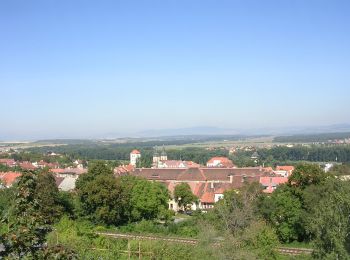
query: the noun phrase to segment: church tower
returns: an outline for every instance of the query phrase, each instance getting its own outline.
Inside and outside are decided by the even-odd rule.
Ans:
[[[163,146],[160,158],[161,161],[167,161],[167,155],[165,150],[164,145]]]
[[[133,150],[130,154],[130,164],[134,166],[135,168],[137,164],[138,159],[139,161],[141,157],[141,155],[140,151],[136,150]]]
[[[158,166],[159,161],[161,160],[160,155],[159,156],[157,145],[154,149],[153,158],[153,162],[154,166]]]

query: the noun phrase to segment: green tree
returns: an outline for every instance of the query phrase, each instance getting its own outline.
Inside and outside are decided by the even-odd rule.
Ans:
[[[167,217],[168,206],[168,202],[170,197],[167,188],[163,185],[157,182],[151,182],[145,179],[137,178],[135,183],[132,188],[131,196],[130,200],[131,210],[131,221],[137,221],[142,219],[151,220],[149,219],[162,218]]]
[[[286,185],[284,185],[279,187],[271,196],[265,196],[260,205],[261,212],[264,216],[275,228],[280,241],[289,242],[302,238],[304,234],[304,230],[302,224],[302,215],[303,213],[302,204],[298,196],[295,195],[292,188]]]
[[[224,199],[221,200],[215,205],[214,212],[216,215],[217,223],[224,227],[225,230],[235,235],[240,232],[244,229],[249,226],[252,220],[256,219],[258,209],[257,204],[261,195],[262,188],[260,184],[256,182],[252,183],[246,183],[243,187],[238,190],[231,190],[224,193]]]
[[[0,252],[1,256],[6,256],[12,259],[25,258],[30,258],[38,259],[44,250],[45,241],[45,237],[50,230],[49,226],[45,224],[45,219],[40,213],[39,204],[35,197],[36,183],[36,175],[30,172],[25,172],[20,178],[18,183],[16,196],[14,205],[11,212],[4,220],[8,225],[8,231],[2,235],[0,241],[5,247],[5,251]]]
[[[87,174],[80,177],[77,182],[77,191],[80,204],[82,209],[82,213],[88,217],[88,218],[97,223],[112,224],[118,224],[124,221],[124,210],[125,200],[121,186],[114,176],[112,170],[105,166],[104,162],[97,162],[90,167]]]
[[[39,206],[39,212],[44,218],[46,223],[51,224],[60,217],[63,213],[63,207],[62,207],[59,195],[59,191],[54,178],[52,174],[46,170],[39,172],[37,179],[37,183],[35,191],[35,197],[38,202]]]
[[[323,259],[350,259],[350,183],[334,179],[328,179],[324,185],[313,185],[307,188],[304,192],[305,208],[306,206],[307,211],[304,217],[306,230],[312,239],[315,248],[314,255],[316,258]]]
[[[183,183],[176,185],[174,191],[174,198],[180,207],[185,207],[195,202],[197,202],[198,198],[193,194],[190,187],[188,183]]]
[[[289,179],[288,183],[291,186],[303,189],[308,186],[314,184],[316,185],[321,183],[326,180],[326,179],[331,177],[331,175],[324,172],[318,165],[312,164],[298,164]]]

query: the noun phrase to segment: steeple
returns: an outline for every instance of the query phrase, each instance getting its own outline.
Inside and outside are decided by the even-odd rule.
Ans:
[[[160,159],[162,161],[166,161],[167,159],[167,153],[166,153],[164,145],[163,146]]]
[[[158,163],[161,159],[159,154],[158,152],[158,148],[156,145],[154,148],[153,159],[153,163],[154,165],[158,165]]]

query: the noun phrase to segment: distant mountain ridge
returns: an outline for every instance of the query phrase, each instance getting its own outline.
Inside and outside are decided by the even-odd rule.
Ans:
[[[26,135],[20,136],[7,133],[0,133],[0,141],[14,140],[19,141],[27,140],[33,141],[37,140],[70,139],[91,139],[89,140],[97,139],[140,138],[174,137],[184,136],[182,137],[197,136],[257,136],[261,135],[280,136],[285,136],[305,134],[337,133],[346,132],[350,132],[350,124],[345,123],[343,124],[338,124],[322,126],[316,126],[312,127],[308,126],[304,127],[300,126],[298,127],[282,127],[250,128],[252,129],[244,128],[224,128],[208,126],[201,126],[185,128],[163,129],[152,129],[134,132],[113,132],[102,134],[96,134],[89,137],[81,135],[80,137],[67,135],[63,136],[57,136],[57,134],[48,134],[45,136],[30,136]]]

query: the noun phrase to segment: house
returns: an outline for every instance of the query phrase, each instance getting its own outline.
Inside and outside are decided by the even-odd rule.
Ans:
[[[288,178],[287,177],[269,176],[261,176],[259,181],[260,183],[264,188],[263,192],[268,193],[272,193],[277,187],[277,186],[288,182]]]
[[[281,175],[285,177],[287,177],[291,176],[291,175],[294,170],[294,166],[291,166],[287,165],[285,166],[276,166],[276,171],[274,171],[276,174]],[[284,172],[286,173],[283,173]]]
[[[207,167],[214,167],[231,168],[236,167],[233,163],[232,161],[225,157],[213,157],[206,163]]]
[[[0,164],[1,164],[5,165],[9,167],[13,167],[17,165],[16,161],[13,159],[0,159]]]
[[[156,168],[189,168],[200,167],[200,165],[195,163],[192,161],[173,160],[160,160],[162,161],[158,161],[158,163],[156,166]]]
[[[122,175],[129,172],[133,171],[135,167],[133,165],[129,164],[130,165],[122,165],[115,168],[114,169],[114,174],[117,175]]]
[[[69,168],[60,169],[62,168],[50,169],[50,170],[54,175],[56,182],[56,184],[59,189],[59,190],[66,191],[71,191],[75,189],[75,184],[80,175],[87,173],[87,169],[83,168],[73,168],[67,167]]]
[[[37,167],[32,164],[31,162],[27,161],[22,161],[24,162],[20,162],[19,165],[22,169],[27,170],[35,170]]]
[[[33,163],[34,166],[38,168],[42,168],[40,169],[46,168],[46,167],[51,169],[54,168],[59,168],[59,164],[57,163],[49,163],[42,160],[36,163]]]
[[[141,156],[141,155],[140,151],[139,151],[135,149],[136,150],[133,150],[130,154],[130,164],[134,166],[136,166],[138,160],[140,160]]]
[[[193,167],[187,168],[136,168],[130,171],[115,171],[115,177],[129,175],[145,178],[151,181],[156,181],[161,183],[167,187],[172,196],[176,185],[183,183],[188,183],[194,195],[196,195],[199,199],[198,204],[191,205],[191,210],[199,209],[206,210],[214,207],[214,204],[223,197],[224,191],[232,189],[237,189],[243,186],[247,182],[259,182],[261,176],[268,176],[268,173],[264,171],[262,167],[234,168]],[[169,209],[178,210],[178,205],[173,197],[169,202]]]
[[[50,169],[50,172],[54,173],[55,176],[66,178],[64,177],[70,177],[72,176],[77,179],[81,174],[87,173],[87,169],[85,168],[73,168],[69,167],[67,168],[63,168],[65,169],[60,168]]]
[[[0,189],[1,187],[1,186],[9,188],[10,187],[11,187],[22,174],[18,172],[0,172],[0,182],[1,180]]]

